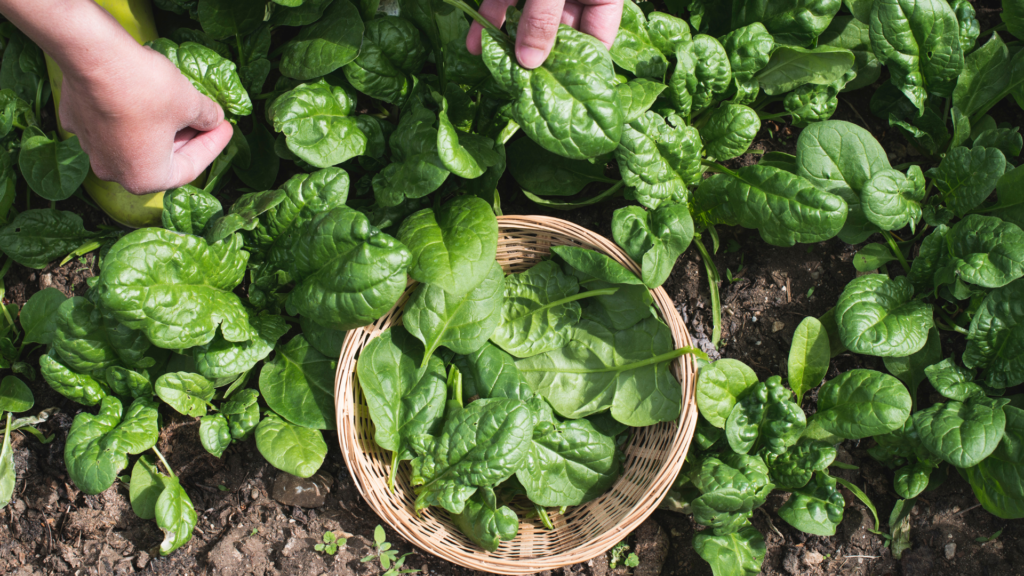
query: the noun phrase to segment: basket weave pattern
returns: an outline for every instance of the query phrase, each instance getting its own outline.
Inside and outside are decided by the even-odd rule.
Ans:
[[[409,482],[409,463],[403,463],[396,476],[394,494],[386,486],[392,455],[374,442],[374,427],[355,375],[357,357],[367,343],[389,327],[400,323],[403,308],[416,286],[412,282],[393,309],[371,325],[347,332],[339,359],[335,390],[337,429],[344,458],[357,488],[373,510],[404,538],[425,551],[467,568],[501,574],[529,574],[586,561],[607,551],[638,526],[657,507],[679,473],[697,422],[697,409],[694,399],[696,367],[690,354],[676,359],[671,368],[683,387],[683,409],[677,421],[636,429],[626,449],[622,475],[605,494],[583,505],[569,508],[564,516],[552,510],[550,514],[555,530],[545,530],[538,520],[521,520],[518,538],[501,544],[498,550],[490,554],[475,545],[451,524],[446,511],[430,507],[418,517],[414,514],[415,493]],[[497,259],[506,273],[523,271],[550,254],[551,245],[578,245],[604,253],[638,275],[641,270],[614,243],[570,222],[550,217],[499,216]],[[657,310],[671,330],[676,347],[692,346],[692,341],[666,292],[660,287],[652,292]]]

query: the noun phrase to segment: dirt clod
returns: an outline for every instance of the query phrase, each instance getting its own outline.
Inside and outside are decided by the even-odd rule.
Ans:
[[[945,544],[944,550],[946,559],[951,560],[955,557],[956,553],[957,546],[955,542]]]
[[[634,548],[640,562],[633,572],[633,576],[660,576],[669,552],[669,536],[653,518],[649,518],[640,525],[635,534],[636,540]]]
[[[276,477],[272,497],[281,504],[288,506],[296,506],[304,508],[317,508],[323,506],[334,480],[321,473],[305,479],[283,472],[279,472]]]

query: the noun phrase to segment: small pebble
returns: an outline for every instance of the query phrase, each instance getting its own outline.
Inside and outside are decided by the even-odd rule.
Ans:
[[[251,491],[251,496],[252,500],[257,500],[259,497],[259,492],[256,488]]]
[[[758,317],[756,315],[752,317],[751,321],[755,323],[758,321]]]
[[[944,549],[945,553],[946,560],[951,560],[955,557],[956,549],[956,542],[952,543],[948,543]]]

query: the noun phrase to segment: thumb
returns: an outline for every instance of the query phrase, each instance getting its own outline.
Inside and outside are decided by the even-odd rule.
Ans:
[[[170,184],[165,188],[170,189],[189,183],[199,176],[217,157],[228,144],[233,134],[233,127],[229,122],[222,120],[219,124],[209,130],[200,133],[176,150],[172,156]]]
[[[187,99],[185,113],[183,119],[187,126],[201,132],[206,132],[216,129],[224,120],[224,112],[219,104],[192,86],[191,97]]]

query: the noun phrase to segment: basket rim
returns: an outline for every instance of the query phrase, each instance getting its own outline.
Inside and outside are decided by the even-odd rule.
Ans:
[[[673,361],[672,368],[683,389],[682,409],[678,420],[657,425],[670,425],[675,427],[664,461],[648,488],[614,525],[570,550],[518,559],[497,556],[474,546],[468,551],[440,541],[428,541],[408,526],[393,520],[389,510],[382,509],[370,495],[380,491],[374,488],[375,478],[366,475],[362,463],[367,458],[357,438],[353,375],[357,355],[366,344],[382,332],[378,325],[403,307],[416,284],[411,279],[403,295],[390,311],[372,324],[348,331],[345,336],[335,376],[335,403],[338,440],[347,466],[357,490],[373,511],[406,540],[423,551],[470,569],[509,575],[524,575],[563,567],[592,559],[604,553],[632,531],[653,513],[677,477],[689,448],[697,421],[695,390],[697,367],[692,354],[686,354]],[[589,248],[613,257],[636,275],[640,276],[640,267],[617,246],[601,236],[574,223],[548,216],[499,216],[499,255],[501,251],[500,238],[519,233],[546,233],[564,236]],[[692,346],[693,342],[677,310],[663,287],[650,290],[659,316],[674,328],[673,341],[676,348]],[[422,521],[406,511],[413,524]]]

